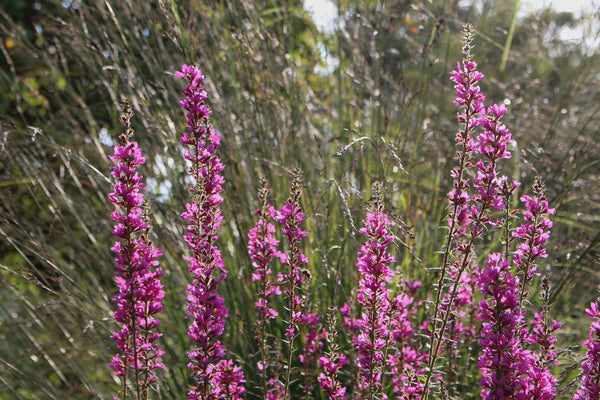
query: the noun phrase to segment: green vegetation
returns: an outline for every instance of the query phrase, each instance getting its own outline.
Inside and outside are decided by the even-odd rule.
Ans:
[[[461,2],[440,0],[386,1],[338,0],[338,27],[330,32],[319,30],[299,0],[237,1],[107,1],[101,2],[8,0],[0,8],[0,372],[0,399],[110,399],[118,384],[108,365],[114,352],[112,310],[115,293],[109,194],[112,182],[108,157],[119,133],[120,98],[127,95],[133,103],[136,136],[148,161],[141,173],[147,178],[154,226],[154,243],[164,251],[165,312],[161,313],[165,369],[161,374],[160,398],[185,398],[190,380],[186,368],[185,293],[188,277],[183,240],[186,170],[179,142],[185,117],[177,102],[184,85],[172,76],[184,63],[197,64],[204,71],[214,125],[222,134],[221,160],[226,164],[223,211],[226,219],[218,239],[229,274],[220,289],[230,313],[224,336],[229,351],[250,372],[258,359],[256,343],[249,340],[255,317],[251,261],[246,251],[247,233],[253,225],[261,176],[269,182],[272,202],[279,207],[287,200],[289,174],[298,167],[304,170],[302,204],[309,234],[304,243],[311,276],[307,307],[323,316],[349,298],[358,278],[355,264],[361,238],[357,237],[373,182],[383,182],[386,208],[399,224],[396,259],[403,278],[422,281],[425,288],[438,281],[429,268],[440,264],[451,168],[454,164],[456,125],[452,86],[448,74],[460,57],[462,25],[470,21],[476,28],[476,59],[486,79],[482,86],[490,101],[510,104],[504,121],[519,144],[505,172],[519,177],[526,192],[537,173],[545,180],[548,200],[557,211],[542,276],[535,279],[530,300],[537,301],[543,276],[550,279],[551,317],[564,323],[559,336],[561,398],[572,398],[572,383],[585,350],[578,347],[587,338],[590,322],[583,309],[598,297],[600,237],[600,53],[588,42],[561,42],[559,30],[568,26],[588,29],[586,37],[597,37],[597,15],[580,17],[545,9],[512,22],[517,0]],[[467,395],[476,398],[478,377],[466,376],[463,383]],[[259,392],[248,386],[248,398]],[[496,238],[488,237],[490,249]]]

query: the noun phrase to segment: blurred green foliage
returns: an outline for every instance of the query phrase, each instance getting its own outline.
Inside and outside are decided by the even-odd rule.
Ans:
[[[586,304],[597,297],[600,199],[599,112],[600,61],[597,49],[587,42],[562,41],[559,36],[562,27],[593,28],[594,16],[576,16],[547,9],[519,18],[510,45],[506,39],[516,2],[487,0],[470,3],[444,0],[338,1],[338,25],[330,32],[318,28],[299,0],[239,1],[116,1],[92,2],[47,0],[39,1],[4,1],[0,9],[0,212],[0,398],[109,399],[116,383],[107,365],[112,355],[113,264],[110,210],[110,142],[119,134],[120,95],[130,96],[134,105],[136,135],[148,160],[145,170],[155,221],[155,243],[164,249],[166,295],[163,325],[166,369],[158,398],[184,398],[189,380],[186,369],[185,286],[188,280],[181,237],[184,228],[179,215],[186,201],[185,166],[178,141],[184,118],[177,104],[182,86],[172,76],[182,63],[198,64],[205,73],[215,126],[224,134],[221,157],[227,166],[224,211],[228,223],[222,228],[220,245],[230,273],[221,290],[230,311],[225,341],[230,352],[242,359],[247,376],[253,377],[255,344],[248,340],[254,321],[251,263],[245,251],[247,231],[252,227],[260,176],[268,178],[276,206],[286,200],[289,172],[297,166],[304,170],[308,238],[305,248],[313,278],[306,292],[311,309],[325,315],[327,308],[348,300],[357,278],[354,265],[360,238],[356,236],[373,181],[384,181],[387,207],[400,223],[397,259],[402,278],[422,280],[427,288],[435,278],[427,267],[437,266],[454,152],[455,113],[448,73],[460,58],[462,23],[472,22],[478,31],[476,59],[487,78],[482,88],[490,100],[510,104],[505,120],[518,144],[507,172],[524,181],[525,192],[536,173],[545,179],[551,205],[557,209],[546,271],[554,287],[552,317],[566,322],[558,343],[563,348],[583,342],[589,324],[583,316]],[[463,394],[477,392],[475,376],[466,374],[460,388]],[[509,45],[507,68],[499,71],[503,49]],[[564,367],[581,355],[566,352],[561,360]],[[577,372],[564,375],[560,384],[565,388]]]

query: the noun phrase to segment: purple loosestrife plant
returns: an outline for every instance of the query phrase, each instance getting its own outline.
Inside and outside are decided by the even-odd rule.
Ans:
[[[367,240],[359,251],[359,256],[356,265],[360,275],[357,299],[362,306],[361,315],[355,322],[359,328],[357,334],[353,339],[353,344],[358,350],[357,364],[360,370],[358,388],[364,398],[387,398],[382,392],[382,381],[385,365],[385,352],[389,339],[390,312],[392,307],[390,297],[392,291],[387,286],[392,280],[394,273],[390,266],[395,260],[393,256],[389,254],[388,248],[394,237],[389,228],[395,224],[384,211],[382,200],[383,196],[381,183],[376,183],[373,187],[373,199],[372,210],[366,213],[365,226],[359,231],[367,236]]]
[[[497,252],[488,256],[486,263],[479,276],[483,295],[489,296],[491,300],[482,300],[480,304],[480,313],[478,317],[483,323],[480,343],[483,347],[483,354],[480,356],[478,366],[484,372],[480,382],[482,388],[482,399],[489,400],[514,399],[519,390],[522,374],[527,373],[530,366],[530,354],[523,349],[521,340],[523,332],[521,327],[524,317],[519,307],[518,290],[517,291],[518,279],[510,272],[510,262]]]
[[[114,312],[114,318],[121,326],[120,330],[114,332],[112,338],[116,341],[119,352],[113,358],[111,366],[115,372],[121,379],[123,386],[119,395],[113,398],[125,400],[131,387],[135,399],[149,399],[149,387],[157,380],[153,371],[165,368],[159,359],[165,352],[158,348],[156,341],[161,335],[157,330],[160,323],[154,316],[161,311],[164,292],[160,279],[163,273],[156,259],[162,255],[161,249],[154,247],[149,237],[151,227],[144,213],[144,202],[142,176],[135,170],[146,161],[137,142],[131,141],[134,131],[130,122],[133,113],[130,101],[124,98],[124,113],[121,119],[126,131],[118,137],[121,144],[114,147],[114,155],[109,158],[116,164],[111,173],[116,179],[113,192],[109,194],[109,200],[117,207],[111,216],[117,222],[112,233],[121,239],[111,249],[116,255],[116,275],[115,280],[120,292],[114,297],[118,310]]]
[[[414,316],[414,311],[412,307],[415,301],[414,294],[421,285],[420,281],[413,283],[405,280],[405,285],[408,290],[394,297],[391,303],[390,324],[390,330],[391,342],[396,346],[396,351],[389,354],[386,362],[390,369],[394,386],[393,391],[397,399],[404,400],[416,400],[421,397],[423,389],[423,382],[418,378],[424,376],[427,354],[419,350],[414,342],[414,329],[411,321]]]
[[[533,358],[531,366],[527,375],[529,379],[523,381],[527,384],[521,389],[524,394],[521,398],[528,400],[549,400],[555,398],[558,381],[555,376],[553,376],[548,367],[557,364],[556,360],[557,356],[554,343],[558,340],[552,334],[563,325],[555,320],[550,324],[547,318],[547,313],[545,310],[535,314],[535,319],[530,322],[533,324],[533,332],[526,338],[526,342],[539,345],[541,352],[537,353],[532,353]]]
[[[477,269],[471,270],[471,263],[473,259],[475,240],[481,238],[487,227],[497,227],[508,223],[511,212],[507,204],[519,183],[515,181],[509,185],[507,178],[498,174],[498,161],[512,157],[508,147],[514,143],[511,134],[501,120],[507,110],[505,106],[494,104],[486,109],[483,104],[484,98],[477,84],[484,76],[476,70],[477,65],[472,61],[471,54],[473,33],[471,25],[466,25],[465,30],[464,60],[451,75],[451,80],[456,83],[456,98],[455,103],[463,107],[463,112],[457,115],[461,128],[457,136],[459,167],[453,170],[454,188],[449,194],[451,209],[449,220],[450,228],[443,258],[434,311],[433,326],[431,337],[429,367],[424,389],[428,389],[439,353],[449,321],[453,330],[460,328],[460,323],[449,316],[461,314],[457,307],[461,303],[460,294],[466,292],[459,287],[477,281]],[[450,289],[441,302],[448,266],[450,270]],[[494,220],[492,212],[505,211],[506,220]],[[465,176],[470,169],[473,176],[472,191]],[[484,132],[479,133],[476,140],[471,137],[477,127]],[[428,397],[428,392],[424,391],[424,398]],[[475,163],[475,154],[479,158]],[[437,314],[441,314],[440,323]],[[470,300],[462,303],[471,304]]]
[[[254,228],[251,229],[248,235],[248,250],[254,269],[252,280],[257,283],[258,295],[258,301],[254,304],[259,314],[256,323],[255,337],[258,342],[261,358],[257,365],[262,377],[263,391],[266,397],[274,389],[269,389],[269,382],[270,366],[270,353],[267,340],[267,325],[269,321],[276,318],[279,313],[272,307],[271,298],[282,293],[280,287],[271,277],[272,271],[269,265],[273,259],[281,255],[277,247],[280,241],[275,238],[276,228],[272,221],[275,214],[275,208],[268,203],[266,181],[263,180],[263,185],[259,193],[259,198],[261,202],[261,206],[256,213],[259,218]]]
[[[188,221],[187,234],[183,236],[193,254],[184,258],[189,264],[189,270],[194,276],[192,283],[187,286],[187,306],[191,324],[188,329],[188,336],[197,346],[187,354],[190,359],[189,365],[195,383],[188,395],[189,400],[218,398],[239,399],[244,390],[242,385],[245,381],[240,368],[235,366],[231,360],[223,360],[225,353],[225,347],[219,339],[223,332],[228,311],[217,289],[219,283],[226,277],[227,273],[221,254],[216,245],[217,233],[223,221],[223,217],[220,209],[222,185],[224,181],[222,173],[224,166],[216,153],[220,146],[221,137],[209,123],[210,109],[206,103],[207,94],[203,86],[204,77],[198,67],[184,65],[175,75],[188,81],[188,85],[184,91],[185,98],[178,103],[187,111],[186,131],[181,138],[181,143],[189,147],[184,156],[191,164],[188,172],[195,183],[191,189],[192,201],[186,205],[186,210],[181,216]]]
[[[519,400],[550,400],[556,396],[557,380],[548,369],[557,360],[553,345],[557,339],[551,335],[562,325],[554,320],[550,325],[547,320],[547,304],[540,313],[536,313],[531,334],[525,326],[525,311],[521,305],[528,294],[525,286],[532,278],[537,266],[532,262],[538,257],[543,257],[547,254],[543,245],[549,236],[549,232],[543,229],[552,227],[552,222],[546,217],[554,213],[554,209],[548,209],[548,204],[543,195],[543,186],[537,178],[533,186],[535,197],[522,196],[521,201],[525,202],[524,223],[515,229],[513,236],[524,240],[518,247],[512,260],[517,269],[513,274],[510,261],[498,253],[489,256],[487,264],[479,276],[483,295],[491,299],[481,301],[479,319],[483,321],[483,326],[480,343],[483,347],[483,353],[479,360],[479,366],[484,373],[480,382],[483,388],[482,395],[485,400],[512,398]],[[547,300],[549,289],[548,282],[543,282],[543,300]],[[542,350],[538,353],[527,349],[527,344],[537,344]],[[516,271],[521,271],[523,278],[522,283],[516,276]]]
[[[449,231],[445,245],[436,291],[430,335],[428,367],[422,398],[426,399],[429,394],[429,389],[444,336],[449,317],[455,309],[453,302],[464,271],[469,265],[473,237],[465,244],[460,241],[472,231],[473,219],[477,211],[472,195],[468,173],[475,165],[473,158],[480,144],[473,137],[476,128],[482,124],[483,119],[480,115],[485,113],[484,96],[478,84],[485,76],[477,70],[477,65],[472,59],[474,31],[472,25],[465,25],[464,31],[463,62],[457,64],[457,68],[450,73],[456,95],[454,103],[461,107],[461,112],[456,114],[460,127],[456,137],[458,166],[450,171],[453,181],[453,188],[448,194],[450,209],[448,220]],[[453,287],[444,295],[444,289],[449,273],[452,277]]]
[[[548,202],[544,194],[545,188],[539,177],[537,177],[533,185],[534,196],[522,195],[520,200],[525,203],[526,210],[524,213],[524,223],[518,227],[513,233],[513,238],[518,238],[522,240],[517,249],[514,256],[513,261],[523,273],[523,285],[522,283],[519,299],[519,306],[522,306],[523,300],[527,296],[526,285],[534,276],[538,266],[534,263],[537,258],[546,258],[547,254],[544,244],[548,240],[553,223],[547,216],[555,214],[555,209],[548,208]]]
[[[573,398],[575,400],[596,400],[600,399],[600,314],[598,302],[592,302],[589,309],[585,310],[587,315],[596,319],[592,322],[588,339],[583,345],[588,349],[586,357],[581,366],[582,378],[581,384]]]
[[[336,315],[336,308],[330,309],[328,320],[329,330],[325,339],[328,345],[328,351],[322,356],[317,361],[322,370],[317,379],[321,388],[326,392],[328,399],[332,400],[345,399],[346,386],[344,388],[338,378],[338,374],[341,368],[349,362],[346,356],[339,352],[339,347],[336,341],[337,334],[336,325],[337,320]]]
[[[280,253],[280,260],[285,272],[279,272],[279,280],[284,286],[283,292],[289,301],[289,310],[290,314],[286,334],[289,350],[285,376],[283,398],[289,396],[290,377],[294,347],[294,341],[298,333],[298,326],[304,322],[304,300],[299,294],[300,285],[304,282],[305,278],[301,266],[309,261],[300,248],[301,240],[309,234],[301,228],[304,216],[300,203],[302,188],[302,170],[296,169],[293,174],[289,197],[285,204],[275,214],[274,219],[282,225],[282,235],[287,237],[288,251]]]
[[[301,384],[306,396],[310,396],[313,392],[315,388],[313,387],[314,377],[312,373],[317,367],[319,359],[323,351],[324,344],[323,340],[327,337],[328,333],[321,324],[320,319],[315,313],[304,313],[302,320],[302,326],[303,332],[302,336],[304,344],[303,353],[299,354],[298,357],[302,365],[302,371],[301,373],[304,377],[304,382]]]

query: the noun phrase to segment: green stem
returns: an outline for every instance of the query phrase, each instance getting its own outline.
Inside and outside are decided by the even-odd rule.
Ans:
[[[511,23],[509,30],[504,47],[501,61],[499,69],[500,72],[504,72],[507,62],[508,56],[512,42],[513,37],[516,25],[517,17],[518,9],[519,11],[520,0],[516,0],[514,4],[513,15]]]

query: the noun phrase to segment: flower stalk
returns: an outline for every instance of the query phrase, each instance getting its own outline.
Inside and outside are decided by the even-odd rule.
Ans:
[[[303,323],[304,309],[304,300],[299,294],[300,285],[304,282],[305,277],[301,269],[301,264],[306,264],[308,260],[301,250],[301,240],[309,234],[300,227],[305,218],[300,202],[302,190],[302,173],[301,169],[296,169],[293,174],[289,197],[285,204],[275,214],[274,219],[282,225],[282,235],[287,238],[288,250],[279,254],[280,260],[286,272],[280,272],[278,280],[284,287],[283,292],[289,301],[289,319],[285,335],[288,343],[288,357],[286,365],[283,396],[284,400],[289,394],[291,379],[292,358],[294,351],[294,342],[297,335],[299,325]]]
[[[188,222],[187,233],[184,237],[192,254],[184,257],[194,278],[187,288],[187,306],[191,324],[188,329],[188,335],[196,347],[188,353],[189,365],[195,384],[187,395],[190,400],[206,400],[218,398],[224,393],[228,399],[238,399],[245,390],[242,385],[245,381],[240,367],[235,365],[232,360],[224,360],[225,347],[219,339],[223,332],[228,312],[223,299],[218,292],[218,284],[228,275],[219,249],[216,244],[218,231],[224,219],[221,213],[220,206],[223,200],[221,195],[224,179],[221,173],[225,167],[216,153],[220,146],[221,136],[209,123],[209,117],[212,112],[206,103],[207,94],[203,86],[204,77],[198,67],[183,65],[180,71],[175,72],[176,77],[186,79],[189,83],[184,92],[185,98],[178,103],[187,111],[186,130],[179,141],[188,148],[183,156],[192,164],[188,171],[195,184],[189,189],[192,199],[186,206],[186,211],[180,215]]]
[[[165,353],[158,346],[156,342],[163,335],[157,331],[160,321],[153,316],[161,311],[164,292],[160,279],[163,273],[157,260],[162,254],[161,250],[155,247],[149,237],[151,229],[146,212],[143,192],[145,188],[142,175],[136,169],[146,161],[137,142],[132,140],[134,131],[131,125],[132,109],[129,99],[123,99],[124,111],[121,119],[126,131],[119,136],[120,144],[114,147],[114,155],[109,158],[116,164],[111,173],[116,179],[113,192],[109,194],[109,199],[116,206],[110,217],[117,222],[112,233],[122,240],[116,242],[111,250],[115,253],[116,271],[115,281],[120,291],[114,298],[118,308],[113,314],[116,321],[121,324],[121,328],[113,333],[112,338],[116,341],[119,352],[114,356],[110,365],[122,381],[122,389],[116,399],[127,400],[131,385],[134,399],[149,399],[149,388],[156,380],[154,371],[165,368],[159,358]]]
[[[360,275],[357,299],[362,306],[361,316],[357,319],[356,323],[359,327],[358,333],[353,339],[353,343],[358,351],[357,364],[359,368],[359,390],[365,398],[372,399],[376,398],[383,386],[382,379],[384,374],[386,349],[389,341],[390,312],[392,307],[390,299],[392,290],[387,287],[394,277],[394,273],[390,266],[396,259],[388,252],[388,246],[392,243],[394,236],[389,228],[395,224],[384,211],[383,202],[383,186],[378,182],[373,185],[373,202],[370,210],[366,215],[365,225],[359,232],[367,236],[367,240],[360,250],[356,265]]]

